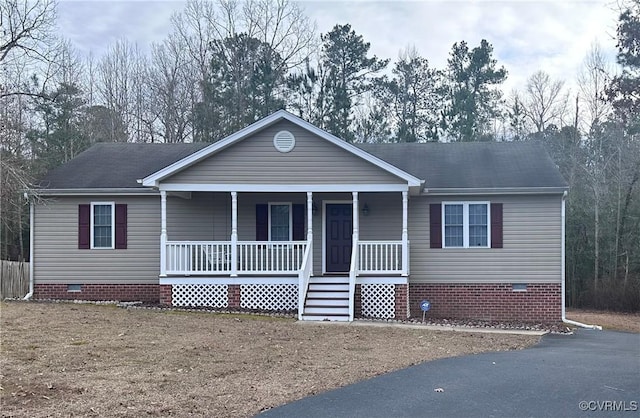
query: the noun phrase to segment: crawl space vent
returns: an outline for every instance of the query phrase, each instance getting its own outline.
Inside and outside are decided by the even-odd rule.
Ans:
[[[279,131],[274,137],[274,145],[276,149],[280,152],[285,153],[290,152],[294,148],[295,144],[295,138],[291,132],[287,131]]]

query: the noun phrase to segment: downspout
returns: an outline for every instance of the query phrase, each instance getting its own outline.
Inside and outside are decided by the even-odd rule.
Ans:
[[[30,225],[29,238],[30,250],[29,257],[30,255],[29,268],[29,292],[24,296],[23,300],[29,300],[32,298],[34,291],[34,234],[34,204],[32,200],[30,203]],[[28,196],[25,192],[25,196],[29,197]]]
[[[565,296],[566,288],[565,282],[566,276],[566,268],[565,264],[566,260],[565,252],[566,248],[566,240],[565,236],[566,226],[566,203],[567,191],[565,191],[562,196],[561,211],[561,253],[561,296],[562,300],[561,307],[561,314],[562,322],[579,327],[591,329],[602,330],[602,327],[597,325],[590,325],[567,319],[565,306],[566,302]]]

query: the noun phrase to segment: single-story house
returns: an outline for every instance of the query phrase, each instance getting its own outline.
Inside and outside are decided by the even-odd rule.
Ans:
[[[564,201],[568,185],[541,144],[529,142],[350,144],[287,112],[281,110],[215,143],[148,144],[136,143],[100,143],[44,176],[31,209],[32,231],[32,269],[35,298],[140,301],[171,306],[297,312],[300,320],[351,320],[355,317],[402,318],[422,315],[420,301],[429,300],[431,317],[560,322],[564,272]]]

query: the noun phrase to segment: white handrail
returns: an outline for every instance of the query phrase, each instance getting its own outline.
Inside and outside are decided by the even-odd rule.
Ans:
[[[349,273],[349,321],[353,321],[354,317],[355,303],[355,292],[356,278],[358,271],[358,241],[354,240],[352,247],[351,261]]]
[[[299,272],[299,286],[298,291],[299,295],[298,308],[298,319],[302,321],[302,317],[304,310],[304,306],[310,278],[313,262],[311,255],[312,255],[312,241],[308,239],[302,262],[302,265]]]

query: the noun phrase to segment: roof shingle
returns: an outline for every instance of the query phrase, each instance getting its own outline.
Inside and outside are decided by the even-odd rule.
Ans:
[[[357,144],[361,149],[423,180],[427,189],[452,188],[545,188],[564,188],[568,185],[541,143],[533,141],[529,142],[479,142],[457,143],[406,143],[384,144]]]
[[[133,143],[98,143],[65,164],[47,173],[40,181],[40,187],[47,189],[81,189],[104,188],[143,188],[137,181],[209,145],[205,143],[187,143],[165,144]]]

